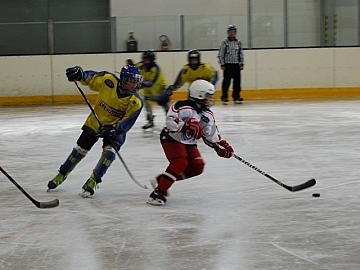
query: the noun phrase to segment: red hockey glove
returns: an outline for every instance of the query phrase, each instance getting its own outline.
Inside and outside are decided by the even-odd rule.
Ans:
[[[200,139],[203,135],[203,133],[200,124],[197,120],[193,118],[190,118],[186,120],[184,125],[181,131],[185,133],[187,138],[194,138],[195,140]]]
[[[234,151],[233,149],[226,140],[222,140],[218,142],[218,145],[221,145],[215,148],[216,153],[217,151],[218,156],[225,158],[229,158],[233,156]]]

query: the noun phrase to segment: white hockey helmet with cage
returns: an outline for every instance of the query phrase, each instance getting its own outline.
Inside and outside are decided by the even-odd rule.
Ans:
[[[211,96],[211,99],[215,93],[215,86],[211,83],[205,80],[196,80],[190,85],[189,92],[189,97],[201,102],[206,105],[211,105],[208,100]]]

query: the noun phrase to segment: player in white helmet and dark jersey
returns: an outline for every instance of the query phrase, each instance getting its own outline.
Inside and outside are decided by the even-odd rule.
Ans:
[[[216,125],[214,115],[209,108],[213,103],[213,97],[215,93],[215,88],[213,84],[205,80],[196,80],[191,85],[189,89],[189,99],[175,102],[170,108],[166,117],[166,126],[162,131],[160,135],[160,140],[165,154],[169,162],[167,169],[155,178],[157,180],[151,181],[154,187],[154,191],[150,195],[149,199],[147,203],[153,205],[163,205],[166,201],[167,191],[175,181],[186,179],[199,175],[203,172],[205,163],[197,147],[197,141],[202,137],[206,144],[214,148],[218,155],[225,158],[230,158],[234,152],[233,149],[226,140],[222,139]]]

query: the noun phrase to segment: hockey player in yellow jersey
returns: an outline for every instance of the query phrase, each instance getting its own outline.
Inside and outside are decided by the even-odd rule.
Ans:
[[[94,108],[96,114],[101,123],[101,127],[94,116],[91,112],[82,127],[82,132],[75,146],[69,156],[59,168],[59,172],[48,184],[49,190],[54,189],[64,182],[69,174],[100,138],[103,138],[103,150],[100,158],[89,178],[83,186],[82,191],[79,195],[83,197],[89,197],[93,195],[95,190],[102,181],[102,178],[115,158],[115,149],[119,150],[123,143],[125,142],[126,134],[131,128],[137,119],[143,106],[142,100],[137,93],[141,86],[143,79],[137,67],[133,66],[125,66],[121,70],[119,79],[114,74],[107,72],[83,71],[81,67],[76,66],[66,70],[66,75],[69,81],[78,81],[82,84],[87,86],[92,90],[98,92],[97,99]]]
[[[164,110],[166,115],[168,108],[168,102],[163,103],[159,101],[159,97],[160,97],[165,93],[166,87],[166,81],[163,73],[160,67],[155,61],[156,57],[154,51],[149,50],[142,53],[142,61],[136,64],[140,71],[140,73],[143,77],[144,81],[142,85],[145,107],[147,113],[146,118],[148,122],[141,128],[146,129],[150,128],[154,126],[154,116],[152,108],[155,103],[161,106]]]
[[[216,70],[210,65],[206,63],[201,63],[201,53],[197,50],[190,50],[188,53],[188,64],[184,65],[180,71],[173,85],[170,85],[167,89],[165,93],[161,98],[161,101],[165,102],[171,96],[173,92],[182,86],[186,83],[190,85],[193,81],[201,79],[207,81],[211,83],[215,86],[218,79],[218,75]]]

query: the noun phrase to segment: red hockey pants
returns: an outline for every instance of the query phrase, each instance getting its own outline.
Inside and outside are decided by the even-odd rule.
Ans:
[[[171,139],[161,142],[164,151],[167,158],[170,163],[164,173],[158,177],[158,187],[161,191],[165,192],[175,181],[184,179],[192,177],[199,175],[203,172],[205,163],[196,145],[189,145],[183,144]]]

